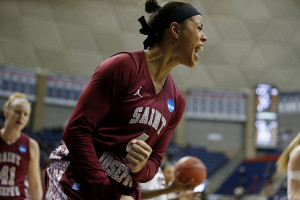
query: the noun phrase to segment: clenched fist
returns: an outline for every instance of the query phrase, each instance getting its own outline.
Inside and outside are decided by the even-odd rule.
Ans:
[[[152,152],[152,149],[148,144],[141,140],[134,139],[129,142],[128,147],[129,147],[127,151],[128,151],[126,158],[128,162],[130,171],[134,173],[139,171],[143,168]]]

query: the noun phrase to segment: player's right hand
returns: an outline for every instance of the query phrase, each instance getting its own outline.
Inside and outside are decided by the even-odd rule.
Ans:
[[[190,183],[194,180],[192,179],[188,180],[187,182],[183,182],[179,180],[179,173],[175,175],[176,177],[174,181],[175,182],[171,182],[173,183],[169,186],[172,191],[175,192],[190,190],[194,190],[192,189],[196,186],[191,186]]]
[[[130,171],[134,173],[139,171],[143,168],[150,156],[152,152],[152,149],[148,144],[141,140],[134,139],[129,142],[129,144],[128,153],[126,157],[126,159],[128,162]]]
[[[180,200],[201,200],[201,195],[203,195],[199,192],[193,192],[193,190],[187,190],[189,191],[184,191],[180,194],[179,199]]]

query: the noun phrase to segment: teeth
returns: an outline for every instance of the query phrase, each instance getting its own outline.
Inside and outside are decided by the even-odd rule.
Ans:
[[[201,46],[196,49],[195,50],[196,54],[198,51],[202,51],[203,49],[203,47]]]

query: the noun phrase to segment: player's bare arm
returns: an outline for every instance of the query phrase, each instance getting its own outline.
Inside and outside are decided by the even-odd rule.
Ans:
[[[42,188],[41,183],[40,168],[39,163],[40,153],[38,144],[35,140],[31,139],[30,140],[30,158],[28,172],[28,181],[29,183],[28,192],[30,200],[40,200],[42,197]]]
[[[300,190],[299,192],[300,184],[300,180],[298,176],[298,173],[300,176],[300,164],[299,166],[300,160],[300,146],[297,146],[292,152],[290,156],[290,169],[294,174],[295,177],[291,178],[290,183],[290,199],[293,200],[300,200]]]

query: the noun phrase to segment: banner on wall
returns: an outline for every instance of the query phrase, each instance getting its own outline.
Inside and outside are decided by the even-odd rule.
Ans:
[[[4,65],[0,65],[0,96],[5,97],[9,97],[12,93],[17,92],[21,92],[27,95],[28,100],[33,101],[35,101],[36,97],[37,74],[37,72],[33,70],[22,69],[17,67]]]
[[[58,105],[65,106],[71,106],[71,107],[75,106],[78,100],[80,95],[86,86],[89,80],[89,79],[84,78],[75,76],[68,75],[64,75],[52,73],[48,75],[47,80],[46,93],[44,101],[48,104]]]
[[[187,94],[187,106],[186,117],[192,119],[218,120],[227,121],[232,121],[245,122],[247,118],[247,95],[242,92],[231,91],[215,90],[210,90],[190,89]]]
[[[299,114],[300,112],[300,92],[290,92],[286,93],[280,93],[278,104],[278,112],[281,114]]]

